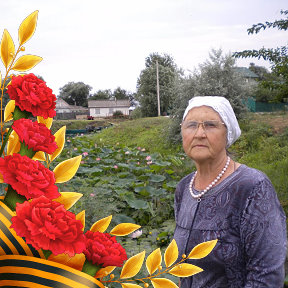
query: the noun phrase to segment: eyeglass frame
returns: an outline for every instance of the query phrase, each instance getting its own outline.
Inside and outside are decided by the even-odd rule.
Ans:
[[[207,126],[205,129],[205,122],[217,122],[217,124],[224,125],[226,128],[226,124],[225,123],[218,120],[208,120],[204,121],[199,121],[201,122],[195,121],[187,121],[188,122],[193,123],[197,123],[197,129],[196,127],[194,131],[193,129],[193,133],[195,133],[195,135],[198,130],[200,126],[201,124],[202,126],[202,128],[205,133],[210,132],[212,131],[208,129],[208,132],[207,130]],[[181,125],[180,123],[181,128],[189,130],[188,129],[190,128],[186,128],[182,126],[185,121],[182,121]],[[219,129],[219,127],[215,127],[212,129],[216,128],[214,129]]]

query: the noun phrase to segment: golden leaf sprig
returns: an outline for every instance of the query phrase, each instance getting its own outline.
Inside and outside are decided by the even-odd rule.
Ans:
[[[119,283],[124,288],[141,288],[141,286],[130,282],[141,282],[147,288],[149,285],[148,281],[150,281],[154,288],[175,288],[179,287],[175,283],[168,279],[158,277],[168,274],[178,277],[189,277],[203,271],[200,267],[187,263],[182,263],[189,259],[200,259],[206,257],[213,249],[217,243],[217,239],[201,243],[194,247],[191,251],[188,256],[182,254],[182,258],[180,261],[176,262],[179,256],[178,251],[177,242],[173,239],[165,251],[164,258],[165,268],[162,267],[162,256],[160,248],[158,248],[149,255],[146,260],[146,268],[148,272],[149,276],[139,279],[133,279],[139,272],[144,262],[145,256],[145,251],[142,252],[129,258],[123,266],[119,279],[114,279],[114,274],[110,274],[117,267],[106,267],[98,271],[95,277],[100,279],[101,283]],[[103,279],[110,275],[110,279],[108,281]]]
[[[6,88],[9,83],[7,83],[12,76],[8,74],[12,71],[24,72],[30,70],[42,61],[42,57],[34,55],[24,55],[17,58],[20,53],[25,51],[25,47],[23,46],[33,35],[36,29],[38,16],[38,9],[24,19],[20,25],[18,31],[18,39],[19,45],[16,51],[14,41],[9,33],[5,28],[3,33],[0,45],[0,54],[1,60],[5,68],[5,74],[3,78],[0,71],[0,86],[1,94],[0,99],[1,105],[1,112],[3,108],[3,98]],[[4,121],[8,121],[12,119],[12,113],[15,108],[15,102],[13,108],[13,103],[12,101],[5,111]],[[3,128],[3,118],[1,113],[1,138],[2,142],[1,149],[1,156],[4,150],[3,144],[5,147],[6,143],[2,140],[4,139],[4,134],[7,132],[7,141],[9,136],[12,131],[6,132]]]

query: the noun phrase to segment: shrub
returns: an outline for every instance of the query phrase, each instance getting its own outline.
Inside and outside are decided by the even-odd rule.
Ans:
[[[123,117],[123,112],[118,110],[113,113],[113,118],[119,118]]]
[[[135,108],[131,113],[130,116],[132,119],[138,119],[143,117],[143,115],[140,107]]]

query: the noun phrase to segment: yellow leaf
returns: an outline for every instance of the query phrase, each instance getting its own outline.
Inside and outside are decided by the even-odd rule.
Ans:
[[[111,230],[110,234],[118,236],[124,236],[129,234],[142,227],[136,224],[128,223],[122,223],[116,226]]]
[[[15,55],[15,48],[14,43],[9,33],[5,28],[4,30],[1,42],[1,59],[5,67],[7,68],[13,59],[13,58]]]
[[[0,173],[0,183],[4,183],[3,175]]]
[[[19,138],[16,132],[13,130],[10,135],[9,138],[7,145],[7,155],[13,155],[13,153],[18,153],[20,150],[21,142],[20,144]]]
[[[213,249],[217,243],[218,240],[216,239],[217,240],[213,240],[201,243],[194,247],[190,253],[189,252],[188,259],[200,259],[206,257]]]
[[[36,152],[32,159],[35,160],[42,161],[46,161],[45,152],[41,151],[37,151],[39,152]]]
[[[175,283],[168,279],[162,278],[155,278],[151,279],[151,282],[154,288],[164,288],[162,287],[169,288],[178,288],[178,287]]]
[[[120,276],[121,279],[130,278],[135,276],[140,270],[142,266],[145,256],[145,251],[142,251],[142,252],[135,255],[127,260],[122,269]]]
[[[108,227],[112,219],[112,215],[111,215],[107,217],[106,217],[102,219],[101,219],[93,224],[90,230],[90,231],[95,232],[99,232],[104,233]]]
[[[55,199],[53,199],[59,203],[63,204],[66,210],[69,210],[83,195],[84,194],[73,192],[60,192],[61,196]]]
[[[16,62],[11,69],[15,71],[26,71],[31,69],[35,66],[40,62],[41,62],[43,58],[38,56],[32,55],[24,55],[17,59]]]
[[[57,145],[57,148],[52,155],[49,155],[50,161],[53,161],[62,151],[64,147],[65,143],[66,126],[62,126],[54,135],[55,137],[55,141]]]
[[[20,25],[18,31],[19,42],[20,46],[27,42],[33,35],[36,29],[38,15],[38,11],[36,10],[24,19]]]
[[[37,122],[40,123],[44,124],[48,129],[50,129],[52,125],[53,121],[53,118],[49,118],[49,117],[46,119],[41,116],[37,116]]]
[[[158,269],[162,262],[162,257],[161,253],[160,248],[158,248],[155,250],[147,257],[146,262],[146,267],[149,274],[151,275]]]
[[[164,255],[164,259],[166,267],[168,267],[172,265],[177,259],[179,254],[178,249],[177,243],[176,242],[174,238],[167,248]]]
[[[45,152],[41,151],[37,151],[33,157],[32,159],[34,160],[41,161],[46,161]]]
[[[54,169],[53,171],[55,175],[55,183],[61,183],[69,181],[76,173],[79,167],[82,157],[81,155],[74,157],[59,163]]]
[[[194,275],[203,271],[204,270],[199,267],[191,264],[186,263],[182,263],[172,268],[169,272],[169,274],[179,277],[188,277]]]
[[[76,220],[80,220],[83,226],[82,230],[84,231],[85,227],[85,210],[84,210],[80,212],[76,215]]]
[[[107,267],[99,269],[96,274],[95,277],[96,278],[101,278],[105,277],[111,273],[112,272],[113,272],[116,267],[117,266],[107,266]]]
[[[12,111],[13,113],[15,109],[15,100],[11,100],[6,104],[4,112],[4,122],[7,122],[13,119]]]
[[[56,262],[62,264],[66,265],[75,269],[81,271],[85,261],[85,256],[83,253],[79,254],[75,254],[75,256],[71,257],[67,256],[69,255],[64,253],[62,254],[55,255],[51,254],[48,259],[48,260]]]
[[[96,279],[94,279],[94,280],[99,287],[102,288],[107,288],[107,286],[104,286],[101,282]]]
[[[124,283],[120,283],[122,287],[123,288],[142,288],[142,286],[136,285],[138,284]]]

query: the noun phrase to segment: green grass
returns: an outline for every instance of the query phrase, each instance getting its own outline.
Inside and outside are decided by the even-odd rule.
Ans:
[[[100,133],[95,134],[91,136],[94,142],[99,144],[114,145],[118,143],[125,146],[130,147],[139,147],[144,148],[152,152],[157,152],[163,154],[179,152],[181,148],[181,144],[177,145],[171,145],[167,139],[167,130],[169,125],[170,119],[166,117],[152,117],[150,118],[144,118],[133,120],[126,121],[116,124],[112,127],[104,130]]]

